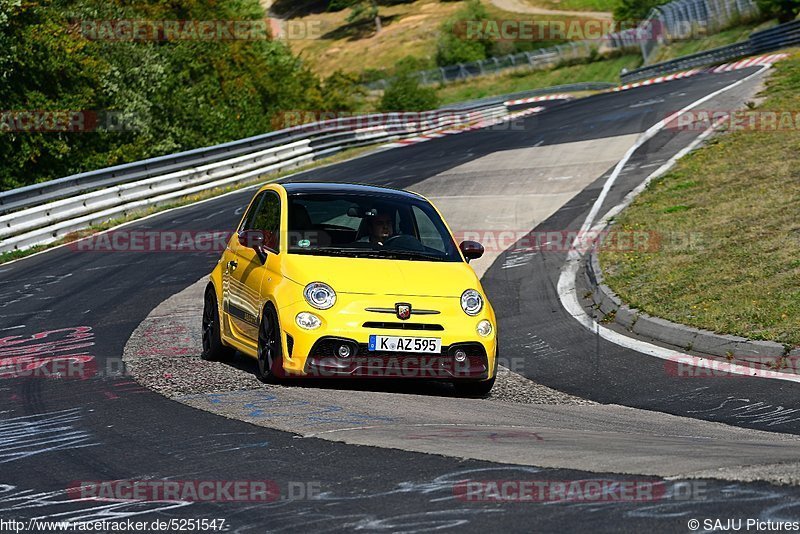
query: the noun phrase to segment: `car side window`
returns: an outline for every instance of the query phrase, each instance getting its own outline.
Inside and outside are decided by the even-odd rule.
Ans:
[[[252,223],[263,199],[265,195],[265,191],[257,195],[251,204],[250,207],[242,221],[239,231],[253,229]]]
[[[261,230],[265,232],[265,246],[275,251],[279,251],[280,215],[281,203],[278,195],[274,192],[267,190],[250,223],[250,229]]]
[[[419,239],[425,247],[441,252],[446,252],[447,248],[439,231],[428,216],[415,205],[413,211],[419,233]]]

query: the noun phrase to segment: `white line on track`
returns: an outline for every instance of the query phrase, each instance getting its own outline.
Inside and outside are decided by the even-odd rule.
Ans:
[[[584,327],[608,341],[635,351],[662,359],[685,364],[686,354],[632,338],[603,326],[595,321],[585,311],[579,301],[576,291],[576,277],[580,267],[581,254],[578,250],[585,250],[584,246],[578,247],[583,236],[590,235],[604,228],[612,218],[624,209],[653,180],[666,172],[682,157],[694,149],[714,131],[721,121],[714,124],[704,131],[686,147],[677,153],[650,175],[618,204],[609,210],[595,226],[594,222],[611,188],[627,163],[636,150],[662,130],[664,126],[681,114],[761,74],[771,66],[765,64],[761,69],[736,82],[726,86],[703,97],[657,123],[644,132],[618,163],[605,183],[603,188],[586,218],[570,250],[560,275],[557,288],[560,300],[565,309]],[[760,373],[749,367],[714,359],[697,357],[692,359],[692,365],[698,367],[712,369],[718,372],[749,376],[755,374],[762,378],[775,379],[800,383],[800,375],[793,375],[777,373]]]

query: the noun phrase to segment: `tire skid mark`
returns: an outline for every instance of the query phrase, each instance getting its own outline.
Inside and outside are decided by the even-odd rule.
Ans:
[[[11,418],[0,420],[0,464],[27,458],[41,454],[53,452],[94,446],[99,445],[88,432],[77,428],[74,424],[82,419],[82,411],[79,407],[64,410]]]
[[[10,514],[18,515],[23,511],[36,513],[40,515],[30,515],[30,519],[43,520],[53,520],[89,523],[103,521],[117,521],[139,515],[158,513],[187,506],[193,503],[184,501],[150,501],[112,501],[92,499],[73,499],[68,497],[66,489],[51,491],[40,491],[28,489],[19,489],[15,486],[0,483],[0,514],[7,518]]]

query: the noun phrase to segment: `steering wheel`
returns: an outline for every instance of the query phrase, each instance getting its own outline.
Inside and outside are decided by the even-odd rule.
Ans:
[[[424,250],[421,243],[415,237],[405,234],[397,234],[390,237],[385,241],[383,242],[383,246],[386,248],[393,244],[396,248],[403,248],[409,250],[414,250],[419,251]]]

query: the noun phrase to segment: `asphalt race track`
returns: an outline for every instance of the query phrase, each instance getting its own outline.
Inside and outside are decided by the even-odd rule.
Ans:
[[[723,518],[798,519],[798,490],[764,483],[705,480],[702,498],[680,498],[673,493],[658,501],[526,503],[468,502],[454,494],[454,483],[465,479],[612,480],[662,481],[659,477],[502,463],[437,454],[336,442],[229,419],[173,401],[124,378],[76,380],[7,378],[0,381],[0,514],[3,518],[60,520],[225,518],[228,532],[303,531],[353,531],[415,532],[464,530],[555,531],[584,529],[619,532],[661,531],[686,532],[688,519]],[[797,384],[759,379],[693,380],[668,376],[661,361],[599,340],[573,320],[561,306],[555,287],[567,253],[531,254],[497,250],[490,264],[482,264],[483,283],[499,316],[503,359],[514,362],[514,371],[551,388],[595,401],[781,434],[780,440],[792,440],[800,427]],[[469,195],[518,194],[503,188],[509,178],[531,170],[523,166],[490,172],[499,152],[547,160],[570,158],[539,149],[581,142],[619,152],[639,133],[684,106],[755,71],[747,70],[704,75],[552,105],[544,112],[524,120],[521,127],[470,132],[374,154],[297,175],[292,180],[351,181],[430,191],[434,201],[443,198],[456,220],[467,216],[454,196],[463,194],[464,180],[453,178],[453,192],[436,188],[440,176],[471,178]],[[84,327],[80,347],[103,370],[118,365],[130,336],[157,306],[210,273],[219,253],[80,252],[63,247],[0,267],[0,352],[28,346],[35,357],[37,333]],[[179,480],[273,480],[285,495],[298,486],[317,488],[312,499],[281,499],[271,503],[112,501],[75,498],[67,489],[77,481],[164,479]],[[611,164],[594,175],[577,169],[550,193],[561,203],[553,210],[539,199],[517,205],[512,225],[528,224],[538,230],[578,230],[598,194]],[[127,229],[230,231],[253,193],[250,189],[134,222]],[[636,153],[602,207],[603,214],[658,166],[689,143],[699,132],[666,131],[656,136]],[[753,93],[757,79],[716,97],[706,108],[721,109],[737,105]],[[664,454],[663,463],[695,454],[685,442]],[[504,211],[497,201],[480,209]],[[695,438],[695,447],[703,448],[704,438]],[[545,172],[540,179],[563,177]],[[401,406],[404,393],[393,393]],[[538,216],[527,216],[529,206]]]

